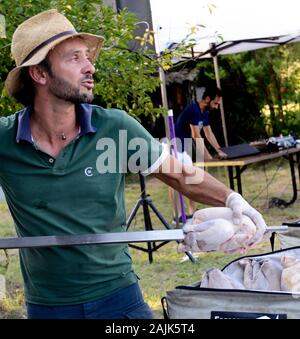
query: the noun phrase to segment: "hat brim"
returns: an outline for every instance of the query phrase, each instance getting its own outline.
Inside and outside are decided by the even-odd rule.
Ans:
[[[16,67],[10,71],[6,79],[5,83],[5,87],[8,94],[13,97],[17,93],[21,86],[20,79],[21,70],[25,67],[36,65],[45,59],[50,50],[63,41],[70,38],[75,37],[79,37],[83,38],[89,48],[92,64],[96,61],[98,57],[103,44],[104,38],[100,36],[88,33],[73,33],[75,34],[66,35],[48,44],[42,48],[36,53],[27,61],[20,66]]]

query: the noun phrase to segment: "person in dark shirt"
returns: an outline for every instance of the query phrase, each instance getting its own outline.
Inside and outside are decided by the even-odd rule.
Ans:
[[[201,138],[200,131],[203,129],[206,138],[215,150],[220,158],[226,158],[226,154],[220,150],[220,146],[210,126],[209,119],[209,109],[218,108],[222,96],[222,92],[218,87],[213,89],[208,89],[204,92],[201,100],[192,102],[191,104],[187,105],[185,109],[181,112],[176,121],[175,127],[176,137],[179,138],[182,144],[182,152],[190,153],[189,148],[192,138],[195,142],[199,138]],[[204,152],[204,160],[208,161],[213,158],[206,148],[203,143],[196,143],[196,145],[203,145],[203,148],[197,150],[203,152]]]
[[[206,148],[200,133],[203,127],[203,129],[205,136],[209,142],[222,160],[228,156],[220,149],[220,146],[209,124],[209,109],[213,109],[218,108],[221,99],[222,93],[219,88],[214,88],[212,89],[206,89],[201,100],[193,102],[185,107],[178,117],[175,124],[175,131],[177,139],[181,143],[177,147],[179,151],[178,154],[178,159],[187,165],[192,165],[192,140],[194,140],[196,145],[196,150],[204,161],[212,160],[212,157]],[[195,202],[188,198],[188,217],[192,217],[195,210]]]

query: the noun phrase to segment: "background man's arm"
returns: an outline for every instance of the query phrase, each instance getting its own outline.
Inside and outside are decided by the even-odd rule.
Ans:
[[[212,130],[210,125],[206,126],[203,127],[203,128],[205,136],[209,142],[213,147],[221,158],[225,158],[227,156],[224,152],[220,150],[220,146]]]
[[[203,142],[196,142],[197,139],[202,139],[200,132],[199,126],[190,124],[192,138],[194,139],[199,151],[204,155],[204,160],[207,161],[211,160],[213,159],[211,155],[208,151],[206,147],[205,148],[204,139]]]

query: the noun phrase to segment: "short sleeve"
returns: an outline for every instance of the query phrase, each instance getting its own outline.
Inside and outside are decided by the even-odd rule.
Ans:
[[[203,126],[208,126],[210,125],[209,120],[209,111],[204,111],[203,116]]]
[[[188,114],[189,120],[189,124],[194,125],[198,125],[199,121],[199,111],[198,111],[195,103],[189,105],[188,109],[189,111],[189,116]]]

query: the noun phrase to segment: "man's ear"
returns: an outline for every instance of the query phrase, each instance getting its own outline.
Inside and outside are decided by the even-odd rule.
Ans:
[[[209,104],[211,102],[211,98],[208,96],[207,96],[203,99],[206,104]]]
[[[40,66],[39,65],[35,65],[33,66],[29,66],[29,71],[28,69],[29,74],[33,80],[35,82],[41,85],[45,85],[47,82],[48,77],[48,73]]]

